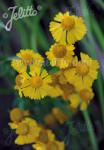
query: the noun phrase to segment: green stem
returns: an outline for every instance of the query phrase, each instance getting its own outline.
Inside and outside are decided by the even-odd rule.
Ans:
[[[94,0],[103,10],[104,8],[104,2],[101,0]]]
[[[94,34],[95,34],[99,44],[100,44],[100,46],[103,53],[104,51],[104,41],[103,43],[104,36],[103,32],[100,27],[98,21],[97,22],[95,15],[94,17],[93,13],[91,13],[91,17],[92,21],[91,23]]]
[[[98,150],[98,147],[97,142],[93,128],[93,126],[88,113],[87,110],[85,111],[83,111],[83,115],[87,126],[89,137],[92,145],[92,149],[94,150]]]
[[[104,125],[104,90],[102,77],[100,71],[98,75],[97,83],[98,89],[97,87],[98,93],[100,104],[102,116],[103,127]]]

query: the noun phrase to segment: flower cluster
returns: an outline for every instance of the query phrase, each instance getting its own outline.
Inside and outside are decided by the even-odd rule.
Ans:
[[[22,96],[28,97],[31,99],[35,99],[35,100],[44,98],[46,96],[56,97],[59,96],[63,97],[63,99],[67,100],[70,102],[70,106],[75,109],[79,107],[81,111],[82,110],[85,110],[87,107],[90,101],[93,99],[94,95],[92,88],[93,83],[97,76],[99,65],[98,61],[93,59],[86,54],[85,54],[81,52],[79,59],[75,54],[74,49],[75,51],[75,46],[73,45],[77,41],[82,39],[86,33],[87,31],[86,27],[82,18],[72,15],[68,14],[70,13],[68,12],[64,13],[58,13],[50,24],[50,30],[54,39],[56,41],[46,53],[46,55],[52,67],[58,67],[59,71],[52,74],[50,74],[44,69],[43,65],[44,61],[43,57],[39,54],[31,50],[21,50],[17,55],[16,59],[12,59],[12,66],[18,73],[17,77],[16,78],[16,82],[15,89],[19,90],[19,94],[22,98]]]
[[[32,144],[33,149],[38,150],[50,150],[48,149],[55,150],[64,150],[64,142],[60,141],[57,140],[54,133],[49,129],[47,129],[41,125],[37,123],[37,121],[29,117],[29,113],[26,109],[25,111],[21,110],[19,108],[15,108],[10,111],[10,116],[11,122],[9,124],[12,130],[13,128],[17,136],[15,140],[15,144],[20,145],[28,144]]]
[[[52,81],[53,79],[52,86],[54,87],[60,91],[61,90],[60,94],[57,96],[62,96],[65,100],[69,100],[71,108],[75,108],[75,109],[79,107],[81,111],[87,109],[89,102],[93,99],[94,95],[92,88],[93,83],[95,79],[97,79],[99,64],[97,60],[94,60],[86,54],[85,54],[81,52],[79,59],[75,54],[74,51],[75,47],[73,44],[77,41],[82,39],[86,33],[87,31],[86,27],[82,18],[80,17],[74,16],[69,14],[69,12],[63,13],[65,14],[59,13],[57,14],[54,19],[55,20],[50,23],[50,30],[52,34],[52,35],[56,42],[55,44],[51,46],[50,50],[46,53],[48,59],[49,59],[52,66],[56,66],[60,68],[60,71],[57,73],[52,75]],[[50,96],[55,96],[54,93],[51,93]]]
[[[68,12],[64,13],[58,13],[50,24],[50,31],[55,41],[55,42],[45,54],[47,58],[45,59],[38,53],[32,50],[27,49],[25,50],[21,50],[11,62],[11,66],[17,71],[17,75],[15,81],[15,88],[18,92],[20,97],[27,97],[32,100],[40,100],[47,96],[49,96],[53,98],[60,97],[67,102],[69,108],[74,112],[79,108],[82,111],[87,109],[88,105],[94,97],[94,93],[92,87],[94,82],[97,78],[98,71],[99,65],[98,61],[93,59],[86,54],[81,52],[78,58],[75,53],[75,42],[80,40],[83,38],[87,31],[86,27],[82,18],[68,14],[70,13]],[[15,108],[10,111],[10,117],[11,121],[9,125],[15,132],[17,136],[14,142],[19,145],[30,144],[32,145],[33,149],[38,150],[65,150],[64,142],[57,140],[54,133],[51,130],[44,127],[35,120],[30,117],[29,111],[25,110],[20,110],[19,108]],[[60,108],[54,107],[49,114],[44,117],[44,121],[46,125],[53,128],[56,124],[62,124],[68,120],[69,116],[64,113]],[[52,68],[57,67],[58,71],[51,73],[44,64],[46,59],[48,59]]]

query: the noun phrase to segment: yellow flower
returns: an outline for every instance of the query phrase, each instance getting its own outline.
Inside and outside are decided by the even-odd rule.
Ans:
[[[78,63],[78,60],[75,65],[74,63],[74,67],[66,69],[64,73],[65,76],[69,83],[70,83],[74,84],[76,88],[80,89],[81,86],[82,88],[85,84],[87,87],[91,87],[93,82],[97,77],[98,72],[99,64],[97,60],[94,60],[87,55],[88,54],[81,53],[81,59]]]
[[[42,142],[38,143],[40,142],[37,143],[32,145],[33,149],[38,150],[48,150],[46,148],[46,144],[44,143],[40,143]]]
[[[19,74],[16,76],[15,83],[16,81],[15,89],[18,90],[20,98],[21,97],[22,97],[23,94],[22,91],[21,87],[22,89],[22,85],[24,81],[24,80],[26,77],[27,76],[28,78],[28,74],[24,72],[24,73]]]
[[[52,81],[51,85],[54,89],[53,92],[50,93],[49,96],[55,96],[53,97],[58,96],[62,96],[66,101],[68,99],[69,95],[75,92],[75,86],[67,81],[66,77],[64,75],[64,70],[63,70],[59,71],[59,72],[52,75]]]
[[[15,89],[18,90],[20,97],[22,97],[21,85],[22,85],[23,76],[19,74],[19,75],[16,76],[15,83],[16,81]]]
[[[41,66],[42,66],[43,62],[43,60],[42,56],[37,53],[33,52],[33,50],[29,50],[28,49],[24,50],[20,50],[19,54],[18,52],[16,56],[18,57],[14,59],[13,59],[11,63],[11,65],[17,72],[22,73],[20,72],[25,72],[26,71],[28,66],[30,67],[33,66],[38,66],[36,67]]]
[[[85,88],[83,89],[84,88],[81,89],[75,93],[69,96],[70,105],[71,107],[76,109],[77,108],[80,106],[80,110],[86,110],[88,106],[88,105],[93,98],[94,96],[94,94],[91,88]]]
[[[16,129],[16,134],[18,135],[15,141],[15,144],[22,145],[26,144],[30,144],[34,142],[37,137],[38,137],[41,130],[41,129],[35,120],[29,118],[25,118],[21,123],[19,123],[17,128]]]
[[[55,141],[50,142],[46,144],[39,142],[41,143],[37,143],[32,145],[35,150],[65,150],[64,142],[60,142],[55,140]]]
[[[62,112],[60,108],[56,107],[52,109],[52,112],[57,121],[61,124],[62,124],[66,121],[67,121],[69,117],[63,112]]]
[[[47,130],[43,128],[40,132],[39,136],[37,138],[34,142],[36,143],[34,145],[33,143],[33,148],[37,150],[41,149],[39,150],[43,149],[41,150],[45,149],[46,150],[51,149],[51,147],[48,147],[49,143],[53,143],[57,141],[55,141],[55,136],[52,132],[51,130]]]
[[[75,93],[75,86],[73,84],[67,83],[66,84],[62,84],[62,86],[60,83],[60,87],[63,92],[62,97],[65,99],[63,100],[67,100],[70,95],[74,93]]]
[[[66,77],[65,77],[64,73],[66,69],[63,70],[62,69],[59,73],[59,76],[58,77],[60,89],[62,90],[62,95],[61,95],[65,101],[66,100],[67,100],[71,94],[75,93],[76,89],[74,85],[73,84],[68,82]]]
[[[52,131],[47,129],[47,130],[43,128],[43,130],[42,128],[38,136],[35,141],[36,142],[47,143],[55,140],[55,136]]]
[[[60,68],[64,68],[68,67],[68,66],[71,62],[73,57],[72,56],[74,55],[74,51],[72,51],[76,48],[72,45],[65,45],[57,43],[55,43],[55,44],[51,46],[50,50],[47,52],[46,53],[48,59],[49,59],[52,66],[56,66]]]
[[[86,33],[87,32],[86,27],[82,18],[83,17],[79,17],[72,15],[72,16],[68,13],[70,12],[65,12],[67,13],[62,14],[64,13],[59,13],[55,16],[54,21],[53,20],[50,24],[50,30],[54,39],[57,41],[55,42],[59,42],[63,44],[73,44],[77,41],[82,39]]]
[[[44,118],[44,121],[47,126],[53,128],[57,127],[58,123],[57,125],[57,121],[55,117],[52,113],[48,113]]]
[[[45,69],[41,70],[43,69],[39,67],[40,68],[35,68],[37,67],[33,68],[30,70],[30,75],[27,77],[25,79],[22,85],[22,91],[25,97],[30,97],[32,99],[39,99],[43,98],[48,95],[49,91],[50,89],[51,91],[51,88],[49,84],[52,82],[51,79],[50,75],[49,75]]]
[[[60,87],[58,82],[59,78],[59,72],[57,73],[55,73],[51,75],[52,81],[53,82],[49,85],[52,87],[52,92],[49,92],[49,96],[53,97],[57,97],[62,95],[63,92]]]
[[[12,129],[16,129],[19,123],[23,120],[24,120],[25,117],[29,116],[29,111],[27,110],[20,110],[19,108],[15,108],[11,110],[10,113],[10,120],[13,121],[9,123],[9,125]]]

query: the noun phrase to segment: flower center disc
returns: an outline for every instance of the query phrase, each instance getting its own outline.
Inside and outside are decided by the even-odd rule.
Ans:
[[[47,150],[58,150],[59,149],[58,145],[54,142],[49,142],[47,145]]]
[[[81,99],[87,101],[91,100],[92,96],[92,94],[89,90],[85,89],[84,89],[80,91],[80,95]]]
[[[62,24],[63,29],[67,30],[71,30],[75,25],[75,21],[73,17],[71,16],[64,16],[64,17],[61,24]]]
[[[56,58],[63,58],[66,54],[67,51],[65,46],[63,45],[62,45],[58,44],[60,45],[55,45],[55,47],[53,49],[53,53]]]
[[[78,74],[83,76],[87,75],[89,71],[89,67],[85,64],[84,63],[80,63],[78,64],[76,69],[77,69]]]
[[[24,116],[23,117],[23,112],[17,108],[13,109],[10,113],[10,117],[11,121],[15,122],[19,122],[22,121],[22,120]]]
[[[20,87],[22,84],[22,77],[19,75],[17,75],[16,80],[16,85]]]
[[[39,137],[39,141],[44,142],[42,143],[47,143],[48,141],[48,137],[47,132],[43,130],[42,132],[41,130]]]
[[[75,87],[71,84],[64,84],[61,86],[60,84],[60,86],[64,93],[63,92],[64,99],[68,99],[69,95],[70,95],[75,92]]]
[[[36,77],[32,77],[31,79],[31,83],[32,87],[37,88],[41,87],[41,86],[43,82],[41,77],[37,76]]]
[[[24,123],[21,123],[17,129],[16,133],[20,135],[24,135],[28,134],[29,130],[29,128],[28,124]]]

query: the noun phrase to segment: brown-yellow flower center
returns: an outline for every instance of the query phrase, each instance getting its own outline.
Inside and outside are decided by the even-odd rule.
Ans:
[[[75,92],[75,87],[71,84],[67,83],[67,84],[60,85],[60,86],[63,91],[63,95],[64,99],[68,99],[69,95]]]
[[[75,24],[75,21],[73,17],[71,16],[64,16],[62,22],[61,22],[63,29],[68,30],[72,30],[70,29],[74,28]]]
[[[53,49],[53,53],[56,58],[63,58],[66,54],[67,51],[65,46],[60,44],[58,44],[54,46]]]
[[[42,130],[39,135],[38,141],[39,140],[40,142],[47,143],[48,141],[48,136],[46,131],[44,130]]]
[[[24,114],[23,113],[20,109],[16,108],[15,107],[12,111],[11,109],[10,116],[11,121],[15,122],[19,122],[22,121],[23,117],[24,119]]]
[[[39,76],[35,76],[37,77],[32,77],[31,80],[31,84],[33,88],[37,88],[41,87],[41,86],[43,82],[41,77]]]
[[[33,64],[33,57],[29,54],[23,54],[22,57],[22,61],[24,65],[29,65]]]
[[[44,118],[44,122],[45,120],[46,125],[49,125],[49,127],[56,127],[57,125],[57,121],[53,114],[51,113],[47,114]]]
[[[51,79],[52,77],[52,85],[55,85],[59,83],[59,74],[57,73],[53,74],[52,73]]]
[[[60,124],[63,124],[67,119],[68,121],[68,116],[61,111],[60,109],[55,107],[56,108],[53,108],[52,112],[56,119]]]
[[[22,75],[17,75],[16,78],[16,85],[20,87],[22,84],[22,79],[24,79],[20,76]]]
[[[47,145],[47,150],[59,150],[59,149],[58,145],[54,142],[49,142]]]
[[[77,68],[77,73],[82,76],[84,76],[88,74],[89,72],[89,68],[87,64],[83,63],[80,63],[78,64],[76,70]]]
[[[92,92],[86,89],[84,89],[80,91],[80,96],[82,100],[88,101],[92,99]]]
[[[20,125],[19,123],[18,129],[17,127],[16,133],[20,135],[27,135],[29,132],[29,125],[26,123],[21,123]]]

